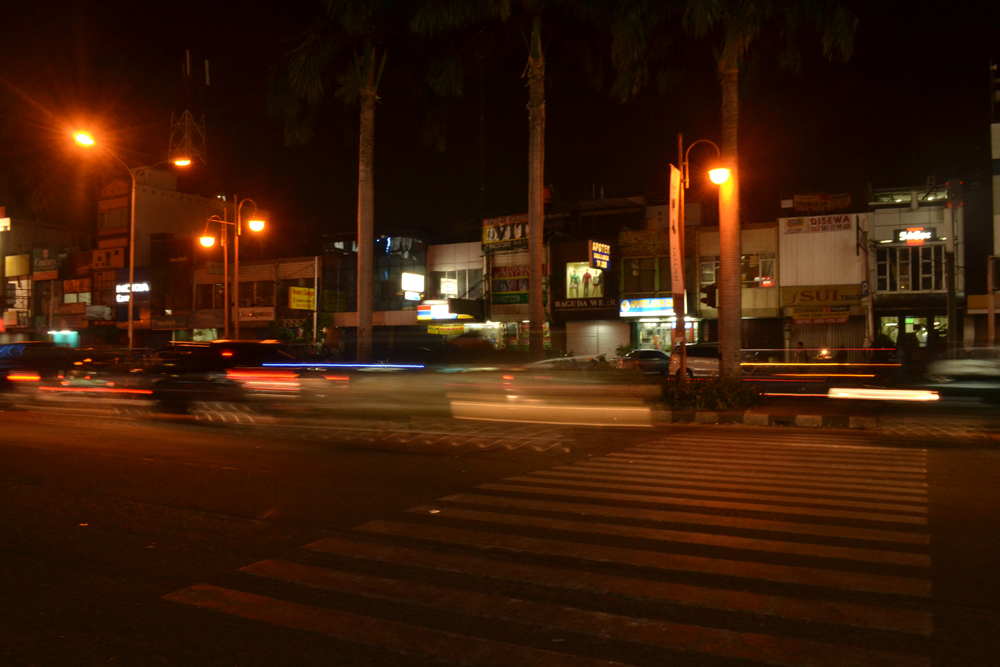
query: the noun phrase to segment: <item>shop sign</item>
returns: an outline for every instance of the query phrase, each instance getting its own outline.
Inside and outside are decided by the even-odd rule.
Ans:
[[[519,304],[527,304],[529,300],[529,265],[518,265],[516,266],[506,266],[492,267],[492,303],[496,305]]]
[[[617,304],[617,300],[613,298],[591,298],[587,299],[575,299],[557,300],[553,303],[556,311],[582,311],[611,309],[615,308]]]
[[[671,164],[670,169],[669,198],[669,231],[670,261],[672,285],[677,286],[683,286],[685,282],[683,262],[684,262],[682,241],[681,237],[683,221],[680,221],[679,201],[681,184],[680,183],[680,170]],[[683,290],[673,290],[678,294]]]
[[[798,325],[823,324],[842,324],[848,322],[850,306],[818,306],[816,307],[796,307],[792,308],[793,324]]]
[[[936,228],[913,227],[902,230],[895,230],[895,241],[899,243],[905,243],[908,245],[921,245],[926,241],[936,240]]]
[[[247,321],[270,321],[275,319],[274,314],[274,307],[251,307],[247,308],[241,308],[237,309],[237,315],[240,322]]]
[[[609,267],[610,261],[610,255],[611,249],[609,244],[602,243],[591,240],[589,243],[590,252],[589,267],[606,271]]]
[[[188,315],[167,315],[165,316],[155,316],[151,318],[151,328],[154,330],[180,330],[188,328]]]
[[[851,195],[848,193],[833,195],[822,194],[814,195],[794,195],[793,202],[793,207],[796,211],[805,212],[823,212],[841,210],[851,207]]]
[[[204,329],[224,327],[225,322],[224,311],[221,309],[202,309],[189,312],[189,323],[191,328]]]
[[[642,299],[622,299],[620,302],[620,317],[673,317],[675,313],[673,309],[673,298],[646,298]]]
[[[428,334],[450,335],[463,334],[464,332],[464,325],[460,324],[450,324],[446,325],[428,325]]]
[[[526,213],[517,215],[505,216],[483,220],[482,237],[483,251],[489,253],[500,251],[528,248],[528,216]]]
[[[449,302],[446,300],[428,300],[417,305],[417,321],[440,320],[473,319],[471,315],[451,312],[449,308]]]
[[[130,297],[129,292],[129,283],[123,284],[116,284],[115,288],[116,294],[116,302],[121,303],[127,303]],[[132,284],[131,292],[137,295],[149,293],[150,287],[147,282],[138,282]]]
[[[404,291],[407,291],[420,293],[424,292],[425,284],[425,278],[422,274],[417,274],[405,272],[401,274],[401,286]],[[456,285],[456,293],[457,291],[457,283]]]
[[[785,234],[813,232],[849,231],[854,229],[854,221],[850,215],[831,215],[829,216],[814,216],[785,219]]]
[[[864,294],[863,287],[859,284],[848,284],[846,285],[810,286],[788,287],[781,287],[781,307],[833,305],[860,305]]]
[[[315,292],[314,288],[298,287],[289,287],[289,308],[299,310],[315,310]]]
[[[53,280],[58,280],[58,248],[54,247],[46,247],[44,248],[34,248],[32,252],[32,277],[34,281]]]

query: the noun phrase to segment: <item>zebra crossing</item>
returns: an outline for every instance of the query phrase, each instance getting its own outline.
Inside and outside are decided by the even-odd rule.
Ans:
[[[400,517],[374,520],[305,546],[293,559],[260,561],[240,569],[232,586],[200,584],[166,595],[167,600],[342,640],[456,664],[543,666],[741,664],[835,667],[851,665],[911,667],[930,666],[933,590],[927,513],[926,450],[875,448],[823,438],[754,443],[731,439],[705,442],[704,434],[663,438],[622,451],[481,485],[406,510]]]

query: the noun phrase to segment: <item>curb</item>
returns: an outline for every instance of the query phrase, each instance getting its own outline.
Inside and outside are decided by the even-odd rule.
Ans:
[[[654,413],[656,417],[654,421],[660,423],[736,424],[759,426],[792,426],[802,428],[831,428],[861,430],[875,430],[878,426],[876,417],[837,415],[812,415],[806,414],[794,415],[753,412],[676,411],[662,410]]]

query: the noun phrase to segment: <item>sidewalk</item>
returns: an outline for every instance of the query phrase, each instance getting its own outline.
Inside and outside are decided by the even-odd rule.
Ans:
[[[858,429],[896,437],[909,437],[920,439],[971,441],[1000,443],[1000,411],[995,406],[954,402],[914,403],[835,399],[812,397],[794,398],[764,398],[762,403],[744,412],[675,412],[668,410],[658,410],[654,418],[657,424],[678,423],[732,424],[782,427]]]

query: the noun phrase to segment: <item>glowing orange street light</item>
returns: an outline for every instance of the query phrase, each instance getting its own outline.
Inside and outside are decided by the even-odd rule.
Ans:
[[[709,171],[710,180],[714,183],[720,185],[728,181],[730,174],[729,168],[716,168]]]
[[[191,164],[191,160],[187,158],[180,158],[173,161],[176,166],[188,166]]]
[[[264,220],[257,219],[253,219],[248,221],[248,225],[251,230],[255,232],[259,232],[263,230],[265,224]]]
[[[212,247],[216,241],[215,237],[206,235],[200,238],[200,243],[205,247]]]
[[[82,131],[75,134],[75,140],[79,143],[86,146],[90,146],[95,144],[95,140],[87,133]]]

